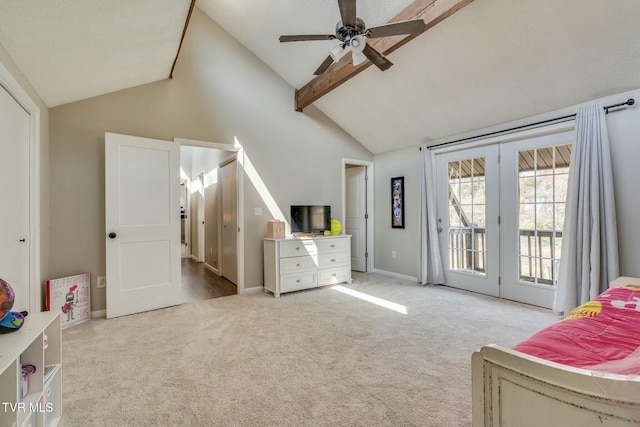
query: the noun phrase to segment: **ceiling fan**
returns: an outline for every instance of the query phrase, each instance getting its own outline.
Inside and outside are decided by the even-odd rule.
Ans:
[[[389,60],[373,47],[366,43],[366,38],[379,38],[388,36],[419,33],[425,30],[425,22],[421,19],[392,23],[376,27],[367,28],[364,21],[356,15],[356,0],[338,0],[341,19],[336,25],[335,34],[319,35],[281,35],[279,41],[284,42],[323,40],[338,40],[342,43],[329,50],[330,54],[313,74],[320,75],[324,73],[334,61],[336,62],[348,52],[352,52],[353,65],[358,65],[368,59],[382,71],[386,70],[393,65]]]

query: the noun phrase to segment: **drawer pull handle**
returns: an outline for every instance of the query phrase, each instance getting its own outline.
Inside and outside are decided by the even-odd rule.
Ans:
[[[302,280],[298,279],[297,278],[296,283],[300,283],[300,281]]]
[[[330,244],[332,245],[329,247],[334,248],[336,247],[335,244]]]
[[[296,251],[299,251],[301,248],[300,247],[296,247]]]
[[[336,260],[335,259],[331,259],[330,263],[331,262],[336,262]]]
[[[301,265],[302,264],[298,263],[297,262],[296,267],[300,267]]]
[[[338,274],[334,273],[333,272],[332,277],[337,277],[337,275]]]

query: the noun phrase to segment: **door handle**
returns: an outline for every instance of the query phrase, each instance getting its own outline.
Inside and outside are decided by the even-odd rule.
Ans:
[[[117,236],[118,235],[114,232],[110,232],[108,235],[109,238],[112,239],[116,238]]]
[[[18,241],[23,243],[26,242],[26,238],[23,238]]]

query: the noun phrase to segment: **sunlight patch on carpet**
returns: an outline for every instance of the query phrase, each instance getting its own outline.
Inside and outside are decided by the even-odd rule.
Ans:
[[[397,312],[403,314],[407,315],[407,307],[403,305],[399,304],[380,298],[373,296],[342,286],[338,285],[331,288],[340,292],[380,306]]]

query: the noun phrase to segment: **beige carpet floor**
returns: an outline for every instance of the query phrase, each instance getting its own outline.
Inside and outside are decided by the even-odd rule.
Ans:
[[[488,342],[511,346],[557,320],[550,311],[440,286],[426,286],[375,274],[355,274],[353,284],[344,288],[362,293],[354,296],[329,287],[287,294],[278,299],[264,293],[230,296],[109,320],[98,318],[63,331],[63,415],[60,425],[65,427],[110,426],[468,426],[471,422],[471,378],[470,361],[472,352]],[[395,304],[385,308],[385,301]]]

